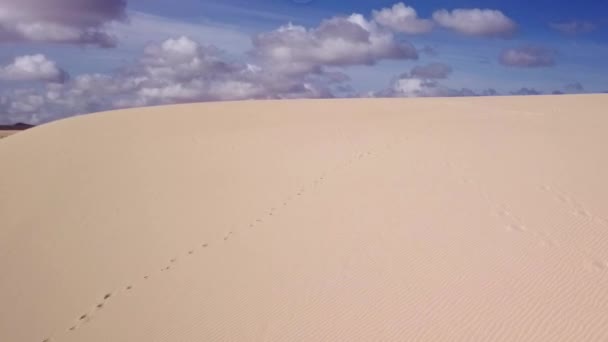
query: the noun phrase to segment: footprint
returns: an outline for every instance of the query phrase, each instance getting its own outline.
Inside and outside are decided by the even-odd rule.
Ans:
[[[514,224],[511,224],[507,225],[506,229],[509,231],[526,232],[526,228],[520,225]]]
[[[499,216],[508,218],[511,217],[511,213],[508,211],[504,209],[500,209],[496,211]]]
[[[549,236],[549,235],[544,232],[537,232],[532,234],[539,239],[541,246],[553,247],[557,247],[558,243]]]
[[[109,299],[112,295],[111,293],[107,293],[103,298],[105,300]]]
[[[208,246],[208,244],[202,244],[203,249],[204,248],[207,248]]]
[[[71,331],[72,331],[76,330],[76,326],[73,326],[68,329]]]
[[[189,253],[187,254],[191,255],[195,252],[192,250],[191,250],[187,252]]]
[[[126,287],[127,292],[128,291],[132,289],[132,286],[130,285]]]
[[[149,276],[146,275],[145,277],[144,275],[144,279],[147,279],[145,280],[149,279]]]
[[[171,259],[170,262],[172,263],[174,263],[178,260],[176,259]]]
[[[79,320],[83,320],[87,318],[87,314],[84,314],[80,316]]]
[[[103,308],[104,304],[102,303],[98,303],[100,304],[97,304],[96,308],[99,309]]]

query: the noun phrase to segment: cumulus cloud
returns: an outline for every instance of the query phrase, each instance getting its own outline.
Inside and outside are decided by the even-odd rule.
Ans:
[[[581,21],[571,20],[573,21],[558,22],[550,23],[549,26],[553,29],[558,31],[564,34],[570,35],[574,35],[592,32],[597,29],[597,26],[593,23],[589,21]]]
[[[410,72],[411,76],[419,78],[428,79],[445,79],[452,72],[452,68],[446,64],[440,63],[433,63],[423,66],[417,66],[413,68]]]
[[[267,66],[284,73],[301,73],[318,72],[325,66],[372,65],[383,59],[418,59],[417,50],[410,43],[397,41],[391,32],[379,28],[375,22],[366,20],[362,15],[354,14],[349,17],[336,17],[323,21],[318,27],[311,29],[290,24],[273,31],[259,34],[253,38],[254,49],[252,54]]]
[[[179,37],[148,45],[137,62],[111,74],[84,74],[75,76],[64,83],[48,83],[42,90],[38,88],[5,91],[0,98],[0,121],[39,123],[62,117],[105,110],[131,107],[190,102],[253,99],[312,98],[333,97],[332,88],[338,88],[348,81],[348,76],[338,71],[325,71],[307,74],[282,73],[251,64],[232,62],[218,49],[212,46],[204,46],[186,37]]]
[[[72,77],[63,83],[49,82],[45,85],[17,91],[9,90],[0,95],[0,120],[12,122],[20,121],[38,123],[71,115],[129,107],[191,102],[254,99],[323,98],[352,95],[355,91],[348,85],[349,77],[342,71],[345,67],[359,65],[372,65],[384,60],[409,60],[418,58],[417,50],[410,43],[397,38],[391,30],[359,14],[354,14],[347,17],[335,17],[322,21],[318,26],[310,28],[289,24],[272,31],[257,34],[252,39],[252,46],[245,62],[227,55],[216,47],[201,44],[185,35],[146,45],[137,61],[109,74],[83,74]],[[20,79],[34,79],[33,74],[38,74],[38,79],[59,80],[58,72],[54,72],[46,58],[37,57],[39,68],[21,68]],[[107,21],[121,18],[119,11],[95,21],[83,19],[84,23],[63,21],[61,16],[53,21],[75,28],[91,27],[101,31]],[[10,71],[11,78],[17,78],[17,73]],[[61,3],[69,1],[50,0]]]
[[[422,79],[403,76],[393,81],[390,87],[378,93],[379,96],[388,97],[450,97],[473,96],[479,96],[473,90],[466,88],[457,89],[444,86],[434,80]]]
[[[42,95],[22,90],[15,90],[8,96],[3,96],[0,100],[1,105],[0,108],[4,108],[6,112],[13,113],[13,112],[20,113],[26,113],[30,114],[38,111],[42,108],[45,103],[45,99]]]
[[[445,86],[438,82],[438,79],[446,79],[453,69],[447,65],[439,63],[433,63],[428,65],[415,67],[411,70],[392,79],[389,87],[378,92],[370,94],[371,96],[382,97],[448,97],[471,96],[476,96],[483,95],[475,93],[472,89],[464,88],[456,89]],[[493,90],[491,90],[493,95],[497,93]]]
[[[523,46],[523,47],[504,49],[499,57],[500,63],[506,66],[521,67],[533,68],[536,67],[544,67],[553,66],[555,63],[555,59],[556,51],[551,49],[539,46]]]
[[[67,73],[58,67],[55,62],[50,60],[45,56],[41,54],[37,54],[35,55],[28,55],[16,57],[12,63],[3,67],[0,65],[0,80],[17,81],[41,81],[56,82],[63,83],[68,77]]]
[[[36,42],[59,43],[86,45],[96,45],[102,47],[111,47],[116,44],[115,39],[105,31],[105,25],[110,22],[125,19],[126,0],[47,0],[43,1],[35,0],[0,0],[0,42]]]
[[[517,28],[516,23],[500,11],[488,9],[455,9],[451,12],[445,9],[434,12],[433,19],[442,27],[456,31],[463,34],[473,36],[496,37],[501,37],[505,38],[513,35]]]
[[[373,17],[375,21],[381,25],[391,29],[391,30],[408,34],[418,34],[430,32],[433,28],[434,24],[432,20],[424,19],[420,19],[415,9],[402,3],[397,3],[391,8],[384,8],[378,11],[373,11]]]
[[[383,30],[361,16],[355,15],[347,18],[333,18],[322,23],[319,27],[311,29],[290,25],[268,33],[255,36],[252,54],[255,58],[249,63],[236,62],[217,48],[203,45],[185,36],[174,38],[148,45],[136,62],[110,74],[89,74],[77,75],[63,84],[48,84],[45,89],[29,89],[18,92],[4,92],[0,109],[13,121],[43,122],[51,118],[118,108],[189,102],[250,99],[311,98],[333,97],[336,90],[343,93],[350,91],[346,83],[350,78],[339,69],[344,66],[373,64],[383,59],[413,58],[417,57],[415,49],[410,44],[396,41],[391,33]],[[52,64],[43,57],[38,56],[32,59],[39,62],[39,69],[22,67],[19,74],[8,67],[10,78],[33,79],[32,74],[37,73],[40,78],[58,79],[58,73],[51,71]],[[27,63],[13,63],[21,66]]]
[[[417,78],[411,78],[404,75],[403,76],[393,81],[391,86],[381,95],[395,97],[411,97],[434,96],[439,96],[441,90],[436,82]]]

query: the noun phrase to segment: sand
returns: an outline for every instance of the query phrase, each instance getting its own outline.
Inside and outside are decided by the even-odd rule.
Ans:
[[[0,304],[0,341],[85,341],[89,342],[208,341],[608,341],[608,139],[608,95],[567,96],[240,102],[184,105],[127,110],[76,117],[34,128],[0,141]]]
[[[18,132],[19,131],[7,130],[0,130],[0,139],[5,138],[9,136]]]

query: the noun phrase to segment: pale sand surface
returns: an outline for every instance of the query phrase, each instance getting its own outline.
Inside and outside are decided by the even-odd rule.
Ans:
[[[608,341],[608,95],[354,100],[219,103],[138,109],[84,116],[38,127],[0,141],[0,341],[130,342],[173,341]]]
[[[0,130],[0,139],[5,138],[9,136],[18,132],[19,131],[5,130]]]

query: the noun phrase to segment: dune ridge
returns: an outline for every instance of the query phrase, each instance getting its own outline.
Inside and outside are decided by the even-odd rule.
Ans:
[[[209,341],[223,340],[316,341],[422,340],[429,341],[509,341],[570,340],[601,341],[608,340],[608,207],[606,115],[607,95],[410,99],[303,100],[193,104],[123,110],[62,120],[28,130],[1,141],[0,227],[0,300],[9,310],[0,310],[0,341]]]

